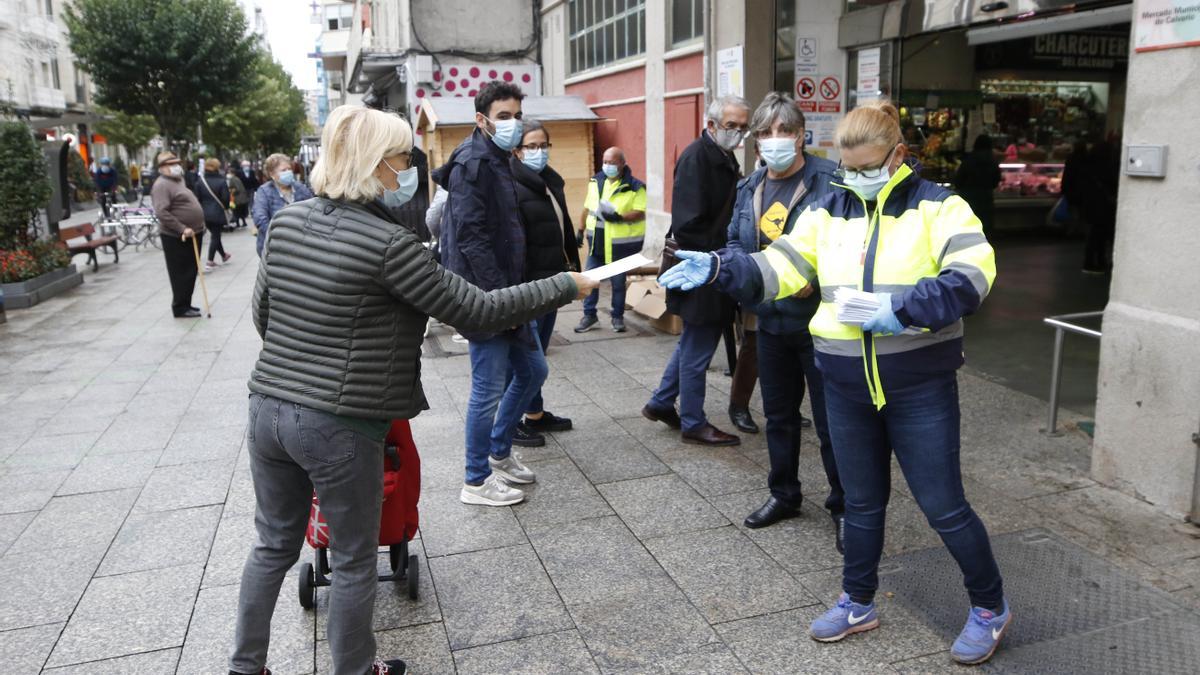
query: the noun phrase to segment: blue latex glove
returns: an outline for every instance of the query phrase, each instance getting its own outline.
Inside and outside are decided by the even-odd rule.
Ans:
[[[885,336],[901,333],[905,328],[896,317],[892,309],[891,293],[875,293],[880,303],[879,307],[868,321],[863,324],[862,330],[872,332],[873,334]]]
[[[682,250],[678,250],[675,255],[683,261],[670,268],[657,279],[664,288],[688,291],[692,290],[707,283],[711,274],[713,262],[713,257],[711,253]]]

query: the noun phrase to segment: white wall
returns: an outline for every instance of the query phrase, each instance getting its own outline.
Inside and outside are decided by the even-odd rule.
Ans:
[[[455,48],[476,51],[509,51],[523,48],[529,44],[536,28],[533,19],[533,0],[490,0],[483,2],[472,0],[410,0],[413,23],[420,29],[420,36],[428,49],[436,51]],[[530,58],[535,59],[537,54],[530,52]]]
[[[1191,436],[1200,430],[1200,262],[1200,235],[1196,215],[1200,209],[1200,130],[1194,115],[1200,104],[1200,48],[1185,48],[1131,55],[1127,88],[1123,143],[1169,145],[1166,179],[1122,177],[1119,197],[1114,276],[1103,325],[1092,471],[1095,478],[1152,502],[1174,514],[1200,516],[1196,503],[1197,447]]]

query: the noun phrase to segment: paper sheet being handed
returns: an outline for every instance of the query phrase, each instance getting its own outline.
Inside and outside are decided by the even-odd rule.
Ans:
[[[585,271],[581,274],[591,279],[598,282],[620,274],[626,273],[642,266],[653,264],[654,261],[638,253],[615,261],[609,264],[605,265]]]

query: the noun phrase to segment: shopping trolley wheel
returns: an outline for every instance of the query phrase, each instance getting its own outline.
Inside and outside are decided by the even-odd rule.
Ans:
[[[406,572],[408,597],[412,600],[417,600],[419,592],[419,564],[417,554],[411,554],[408,559],[408,567]]]
[[[328,549],[326,548],[317,549],[317,556],[320,572],[327,577],[331,575],[331,569],[329,560]]]
[[[407,555],[407,543],[389,545],[389,562],[391,571],[395,574],[399,571],[402,563]]]
[[[299,600],[302,607],[306,609],[313,609],[315,606],[316,593],[315,574],[314,566],[310,563],[304,563],[300,569],[299,578]]]

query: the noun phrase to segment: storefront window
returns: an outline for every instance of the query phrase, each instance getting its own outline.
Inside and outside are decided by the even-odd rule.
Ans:
[[[796,2],[775,2],[776,13],[775,20],[775,69],[773,85],[774,90],[794,94],[795,68],[795,42],[797,17],[796,12]]]
[[[671,0],[671,46],[674,47],[703,36],[703,12],[701,0]]]
[[[632,57],[643,54],[645,50],[645,0],[569,0],[568,9],[570,72],[575,73],[605,66]]]

